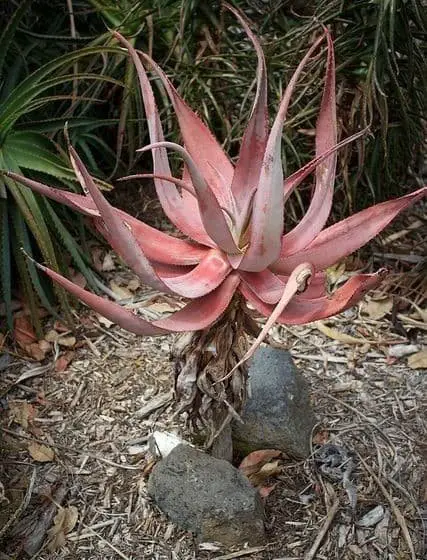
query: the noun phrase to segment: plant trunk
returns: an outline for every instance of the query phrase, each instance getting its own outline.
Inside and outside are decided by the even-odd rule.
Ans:
[[[232,460],[231,428],[230,423],[233,418],[238,418],[247,395],[247,375],[248,367],[245,363],[235,370],[232,375],[227,375],[244,355],[248,348],[247,333],[256,334],[258,328],[255,322],[248,314],[247,309],[240,297],[237,295],[226,311],[215,324],[206,330],[181,335],[176,340],[173,352],[175,360],[175,391],[179,406],[179,412],[187,412],[187,423],[194,435],[203,437],[205,448],[210,450],[216,457]]]

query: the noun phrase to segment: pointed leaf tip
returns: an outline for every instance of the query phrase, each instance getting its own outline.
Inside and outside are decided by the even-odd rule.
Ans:
[[[231,254],[237,254],[240,252],[238,248],[228,225],[221,207],[214,193],[202,175],[193,159],[186,149],[175,143],[162,141],[154,143],[137,150],[143,152],[160,148],[169,148],[179,153],[183,158],[186,164],[196,194],[201,218],[206,231],[213,241],[225,252]]]
[[[381,203],[361,211],[325,229],[304,249],[294,253],[291,247],[283,245],[280,259],[271,266],[272,270],[278,273],[287,274],[300,262],[308,261],[312,262],[317,270],[322,270],[338,262],[364,245],[379,233],[401,212],[417,201],[427,196],[427,185],[418,190],[398,198]]]

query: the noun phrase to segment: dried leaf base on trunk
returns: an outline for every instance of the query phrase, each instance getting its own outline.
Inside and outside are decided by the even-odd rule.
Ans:
[[[176,396],[179,403],[178,413],[187,412],[187,424],[195,435],[204,434],[206,448],[211,449],[216,439],[216,447],[224,450],[219,453],[227,459],[231,452],[223,447],[231,447],[231,431],[225,429],[233,418],[239,415],[247,395],[247,376],[248,368],[246,363],[235,370],[232,375],[226,376],[246,353],[249,345],[247,333],[256,334],[258,328],[254,320],[248,315],[248,311],[241,298],[236,296],[231,305],[215,324],[208,329],[192,333],[186,333],[177,337],[174,345],[173,356],[176,361],[175,368],[175,386]],[[219,444],[222,433],[229,441],[228,445],[224,440]]]

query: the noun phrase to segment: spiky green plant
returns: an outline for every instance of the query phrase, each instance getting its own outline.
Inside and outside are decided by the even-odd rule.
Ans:
[[[34,177],[47,177],[72,190],[79,191],[69,159],[50,138],[42,134],[43,125],[39,121],[35,127],[31,118],[55,114],[56,103],[73,101],[72,88],[75,81],[108,81],[114,84],[118,82],[105,76],[86,72],[75,75],[73,65],[75,61],[105,53],[105,48],[94,47],[66,54],[50,61],[25,77],[25,58],[14,41],[18,27],[30,3],[26,1],[21,3],[0,36],[0,73],[2,77],[0,93],[0,169],[9,169]],[[74,265],[84,274],[92,288],[96,289],[95,277],[89,266],[89,260],[69,231],[71,222],[77,225],[74,231],[83,232],[83,222],[79,219],[67,220],[70,214],[24,188],[9,178],[2,176],[0,180],[0,293],[5,309],[7,327],[12,329],[12,288],[19,287],[29,308],[34,325],[39,333],[38,308],[40,304],[55,314],[52,290],[30,261],[25,261],[20,247],[35,257],[41,257],[57,271],[65,271],[64,247],[71,257]],[[69,313],[66,293],[59,287],[54,287],[55,295],[66,317]],[[51,132],[64,127],[64,117],[48,124]],[[73,120],[69,126],[77,125]]]

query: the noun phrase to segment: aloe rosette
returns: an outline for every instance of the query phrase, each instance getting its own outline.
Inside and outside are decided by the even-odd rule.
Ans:
[[[59,274],[39,265],[51,278],[85,303],[120,326],[138,335],[164,335],[171,332],[191,332],[179,344],[176,378],[176,389],[192,420],[207,423],[213,428],[225,425],[244,400],[246,387],[246,360],[274,322],[295,325],[328,317],[355,305],[366,292],[379,284],[386,271],[355,275],[332,294],[327,293],[324,270],[366,243],[387,226],[397,214],[427,194],[426,187],[396,199],[376,205],[325,228],[331,210],[338,149],[359,135],[337,142],[334,51],[332,39],[326,28],[307,52],[289,82],[270,130],[268,125],[266,65],[261,47],[242,14],[227,5],[240,22],[254,46],[257,56],[256,92],[252,112],[242,139],[239,157],[234,165],[205,125],[183,100],[158,65],[146,54],[138,51],[121,35],[114,33],[119,42],[128,50],[138,73],[151,142],[142,151],[150,150],[153,158],[153,173],[132,176],[138,178],[152,177],[159,200],[167,217],[184,235],[181,239],[162,232],[113,207],[100,192],[73,147],[69,148],[71,160],[85,195],[80,195],[59,190],[11,173],[10,177],[40,193],[74,208],[89,217],[96,228],[146,285],[163,292],[189,299],[180,310],[165,318],[150,322],[116,303],[84,290]],[[322,53],[323,44],[327,53],[325,82],[315,133],[315,158],[289,177],[284,178],[281,157],[282,131],[293,91],[308,61]],[[184,146],[165,141],[155,99],[144,65],[151,69],[160,79],[172,104],[179,122]],[[310,204],[303,218],[292,230],[284,232],[285,203],[294,190],[313,172],[315,181]],[[173,178],[168,161],[168,149],[177,152],[184,161],[182,178]],[[268,320],[261,331],[247,312],[247,302]],[[245,332],[257,335],[256,343],[248,350]]]

